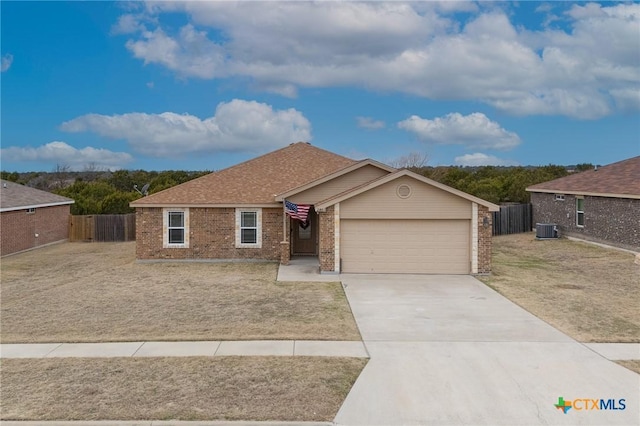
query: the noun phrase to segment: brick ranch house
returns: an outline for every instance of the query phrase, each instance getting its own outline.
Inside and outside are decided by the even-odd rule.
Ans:
[[[531,192],[531,200],[533,207],[533,223],[552,223],[558,226],[559,234],[607,244],[640,252],[640,156],[638,156],[608,165],[528,187],[527,191]]]
[[[489,273],[491,266],[491,212],[499,210],[498,206],[403,169],[398,170],[372,160],[355,161],[305,143],[299,142],[242,163],[134,201],[130,205],[136,208],[136,255],[139,260],[185,259],[260,259],[288,263],[291,256],[318,256],[321,273],[418,273],[451,274]],[[290,218],[284,211],[284,200],[300,205],[310,205],[308,227]]]
[[[71,199],[1,179],[0,192],[0,236],[1,256],[7,255],[66,240],[69,234],[69,225],[70,205],[75,202]]]

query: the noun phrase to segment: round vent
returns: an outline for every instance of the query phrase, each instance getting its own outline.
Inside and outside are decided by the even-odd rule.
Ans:
[[[411,187],[408,185],[404,184],[397,186],[397,193],[398,197],[403,198],[408,198],[411,194]]]

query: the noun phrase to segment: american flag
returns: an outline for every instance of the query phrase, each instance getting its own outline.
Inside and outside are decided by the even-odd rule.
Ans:
[[[285,200],[285,210],[286,214],[290,216],[291,218],[299,220],[304,223],[307,221],[308,215],[309,210],[311,206],[309,205],[297,205],[289,201]]]

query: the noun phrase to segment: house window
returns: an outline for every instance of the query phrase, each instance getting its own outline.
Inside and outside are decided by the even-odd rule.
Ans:
[[[168,212],[168,240],[169,244],[184,244],[185,231],[184,222],[184,212]]]
[[[36,211],[36,209],[34,208],[28,208],[27,210],[27,214],[34,214]]]
[[[236,247],[241,248],[261,248],[262,238],[261,226],[262,218],[262,209],[236,209]]]
[[[176,208],[177,209],[167,208],[163,210],[163,248],[189,248],[189,213],[188,209]]]
[[[257,244],[257,212],[250,211],[252,212],[241,212],[241,225],[240,223],[241,231],[241,244]]]
[[[555,201],[565,201],[565,195],[563,194],[555,194]]]
[[[579,227],[584,227],[584,198],[576,198],[576,225]]]

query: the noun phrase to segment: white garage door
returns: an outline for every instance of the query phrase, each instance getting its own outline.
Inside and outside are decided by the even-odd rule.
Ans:
[[[470,220],[379,220],[343,219],[340,223],[342,271],[354,273],[418,273],[441,274],[470,274]]]

